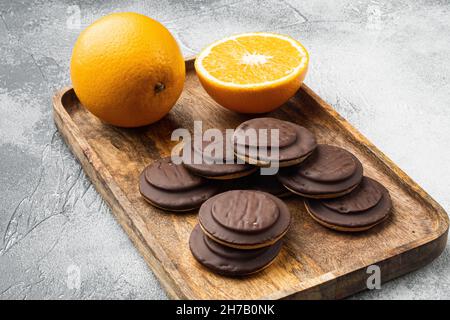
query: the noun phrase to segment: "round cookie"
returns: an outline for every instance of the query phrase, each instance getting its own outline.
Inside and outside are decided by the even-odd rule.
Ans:
[[[222,130],[222,141],[202,141],[202,145],[198,146],[192,143],[191,150],[191,161],[182,163],[188,170],[197,175],[210,179],[226,180],[230,179],[234,179],[246,176],[256,171],[258,168],[246,163],[237,163],[233,151],[233,147],[231,141],[227,141],[226,134]],[[194,163],[195,155],[199,156],[197,158],[201,160],[201,163]],[[232,163],[226,163],[227,159],[232,160]],[[216,150],[220,150],[221,154],[216,154]],[[205,154],[204,150],[208,150],[209,154]]]
[[[278,163],[280,167],[291,166],[300,163],[308,157],[316,147],[316,141],[314,136],[308,129],[293,123],[273,118],[256,118],[247,121],[238,126],[234,132],[233,139],[234,151],[237,157],[248,163],[263,167],[270,166],[273,161],[273,157],[271,153],[272,148],[278,147]],[[278,146],[271,138],[271,130],[275,129],[279,130],[279,137]],[[250,138],[252,131],[254,134],[253,139]]]
[[[305,200],[305,206],[309,214],[318,222],[326,227],[341,231],[363,231],[371,228],[387,219],[392,207],[392,202],[389,193],[386,188],[376,181],[368,177],[364,177],[359,185],[350,193],[340,198],[319,200],[315,199],[309,199]]]
[[[351,153],[344,149],[335,146],[320,144],[309,158],[299,165],[294,167],[281,169],[277,175],[280,182],[289,190],[304,197],[322,199],[339,197],[348,193],[358,186],[362,179],[363,175],[363,167],[360,161]]]
[[[158,208],[170,211],[189,211],[198,208],[205,201],[221,191],[221,187],[216,183],[210,182],[203,178],[193,175],[181,165],[177,165],[171,162],[170,158],[165,158],[156,161],[144,169],[140,175],[139,180],[139,189],[141,194],[147,202]]]
[[[285,203],[273,195],[264,192],[251,190],[233,190],[222,193],[211,198],[202,205],[199,211],[199,224],[206,235],[215,241],[227,246],[239,249],[253,249],[260,248],[272,245],[284,236],[288,229],[291,221],[291,215]]]
[[[242,250],[224,246],[212,240],[204,234],[200,226],[197,223],[190,236],[189,243],[190,249],[194,257],[198,262],[216,273],[229,276],[239,276],[252,274],[260,271],[264,269],[272,263],[280,251],[282,244],[281,240],[268,247],[250,250]]]
[[[201,186],[204,182],[203,178],[190,174],[183,166],[174,164],[169,158],[165,158],[156,161],[145,168],[143,172],[148,183],[159,189],[163,189],[167,191],[181,191],[195,188]]]

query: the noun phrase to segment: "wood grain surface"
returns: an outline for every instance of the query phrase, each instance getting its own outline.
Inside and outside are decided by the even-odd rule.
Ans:
[[[319,143],[328,143],[343,147],[355,154],[363,162],[365,175],[380,181],[390,191],[394,208],[391,217],[384,223],[364,233],[348,234],[331,231],[314,222],[307,213],[300,197],[285,198],[293,216],[293,222],[280,255],[270,267],[255,275],[243,278],[229,278],[213,274],[197,263],[191,255],[188,245],[189,235],[197,220],[196,212],[185,214],[168,213],[150,206],[140,195],[138,189],[138,178],[142,169],[155,159],[169,155],[176,142],[170,140],[171,132],[177,128],[193,129],[193,120],[203,120],[203,128],[233,128],[252,117],[229,111],[217,105],[206,93],[197,81],[192,60],[186,60],[187,74],[184,92],[170,114],[156,124],[138,129],[121,129],[103,123],[81,106],[72,88],[65,88],[54,95],[54,120],[62,135],[99,192],[110,206],[114,214],[158,278],[171,298],[206,299],[279,299],[283,298],[326,299],[343,298],[366,288],[367,267],[376,263],[380,268],[383,282],[421,267],[433,260],[443,251],[447,241],[448,217],[442,207],[333,109],[305,85],[282,107],[268,116],[291,121],[306,127],[315,134]]]

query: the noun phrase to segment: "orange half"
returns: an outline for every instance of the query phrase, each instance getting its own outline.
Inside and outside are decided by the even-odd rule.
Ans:
[[[306,75],[309,59],[308,53],[301,43],[288,36],[271,33],[247,33],[229,37],[216,42],[207,47],[200,53],[195,62],[195,69],[202,85],[211,97],[222,106],[235,111],[245,113],[262,113],[271,111],[280,106],[293,96],[300,87]]]

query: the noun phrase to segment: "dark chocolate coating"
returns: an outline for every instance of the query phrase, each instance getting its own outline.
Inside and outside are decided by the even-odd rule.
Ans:
[[[340,167],[339,163],[334,163],[337,167],[346,168],[339,173],[333,169],[322,171],[323,173],[327,172],[332,175],[332,179],[327,182],[325,176],[320,176],[318,169],[313,170],[313,174],[314,179],[310,179],[304,175],[303,163],[295,167],[281,168],[277,176],[279,180],[283,185],[292,190],[305,196],[317,196],[338,194],[350,190],[356,186],[361,182],[363,175],[363,167],[360,161],[355,156],[350,153],[348,153],[352,158],[355,164],[353,172],[349,175],[348,167],[349,167],[347,158],[344,158],[345,165]],[[311,168],[313,166],[310,162],[310,157],[305,161],[307,168]],[[314,153],[319,149],[324,148],[325,145],[319,145]],[[332,157],[333,160],[344,159],[341,157]],[[341,180],[336,180],[338,177],[348,177]],[[310,155],[311,159],[315,159],[316,155]],[[323,168],[332,166],[333,162],[330,166],[323,166]],[[325,161],[319,160],[323,163]]]
[[[240,175],[240,174],[244,175],[248,172],[249,175],[253,170],[253,166],[246,164],[208,164],[183,164],[187,169],[193,173],[201,176],[215,178],[220,177],[224,177],[234,175]]]
[[[309,155],[316,147],[316,141],[314,136],[308,129],[290,122],[269,118],[257,118],[250,121],[260,122],[257,125],[262,128],[266,126],[265,121],[271,120],[270,126],[273,126],[273,121],[279,122],[281,127],[283,128],[280,132],[280,141],[278,161],[280,162],[285,161],[289,161],[299,159]],[[265,152],[260,154],[260,147],[264,147],[264,145],[258,146],[243,146],[235,144],[234,149],[237,154],[253,159],[262,161],[271,162],[271,149],[269,146]],[[291,130],[289,134],[283,133],[287,130]],[[294,139],[291,138],[294,133],[296,138]],[[237,130],[234,135],[238,134]],[[235,136],[233,141],[236,141]]]
[[[233,276],[237,276],[251,274],[261,270],[273,261],[281,250],[282,244],[281,240],[269,247],[251,250],[243,250],[227,247],[217,243],[208,238],[202,231],[199,225],[196,225],[193,230],[190,236],[189,243],[190,249],[195,259],[200,263],[214,272],[224,275]]]
[[[259,256],[267,250],[267,247],[247,250],[238,249],[225,246],[217,242],[206,236],[199,225],[196,226],[204,236],[204,240],[206,245],[210,251],[216,254],[225,258],[234,259],[250,259]]]
[[[160,208],[168,210],[183,211],[197,208],[205,201],[221,191],[220,185],[216,183],[206,181],[200,186],[195,187],[191,189],[187,189],[179,191],[170,191],[158,188],[149,183],[146,178],[146,169],[144,169],[139,178],[139,189],[141,194],[150,202]]]
[[[351,193],[338,198],[323,200],[322,204],[332,210],[341,213],[351,213],[365,211],[375,206],[379,202],[382,197],[382,187],[379,186],[379,183],[374,180],[364,176],[361,182]]]
[[[215,196],[204,203],[199,210],[199,222],[204,230],[212,237],[218,241],[233,246],[244,246],[254,247],[267,245],[281,237],[287,230],[291,221],[291,215],[285,203],[276,197],[264,192],[249,190],[232,190]],[[267,201],[272,202],[278,210],[278,218],[274,221],[274,213],[273,206],[267,207],[261,207],[256,211],[252,213],[248,211],[249,220],[244,216],[245,221],[239,222],[236,215],[226,209],[240,204],[244,207],[239,209],[238,213],[246,212],[245,207],[247,203],[239,203],[240,200],[250,197],[251,193],[257,193],[265,198],[264,203]],[[228,222],[223,222],[226,218],[219,222],[216,216],[220,213],[225,215],[228,213],[232,214],[233,219]],[[257,227],[253,228],[251,222],[255,221],[255,216],[258,222]],[[225,206],[225,210],[219,210],[217,206]],[[229,204],[224,200],[229,199]],[[235,196],[240,193],[242,196]],[[234,228],[229,228],[231,224]],[[267,217],[263,216],[270,215]]]
[[[356,169],[357,161],[351,153],[344,149],[334,146],[321,144],[317,146],[317,147],[310,157],[304,161],[297,172],[304,177],[311,180],[321,182],[333,182],[345,180],[352,176]]]
[[[177,165],[173,163],[169,157],[157,160],[144,169],[146,179],[150,184],[157,188],[169,191],[179,191],[191,189],[200,186],[205,182],[203,178],[193,175],[182,165]]]
[[[283,186],[278,180],[275,175],[261,175],[259,171],[258,172],[247,177],[242,179],[246,179],[246,185],[245,189],[256,190],[269,193],[276,196],[285,195],[291,192]],[[241,187],[242,189],[245,187]]]
[[[249,191],[243,192],[235,192],[231,191],[217,195],[211,209],[211,213],[216,222],[222,226],[231,230],[244,233],[260,232],[269,228],[276,222],[279,216],[279,211],[276,203],[261,192],[253,192]]]
[[[227,143],[225,134],[223,131],[223,144],[221,147],[219,143],[220,142],[212,141],[203,142],[200,148],[194,144],[192,145],[191,152],[192,157],[190,163],[183,163],[184,166],[190,171],[195,174],[207,177],[222,177],[226,176],[244,174],[252,171],[254,167],[245,163],[237,163],[231,142]],[[217,150],[212,147],[217,144],[222,148],[222,157],[216,157],[216,153],[211,154],[211,156],[204,155],[201,152],[207,148],[211,147],[209,150]],[[202,159],[206,159],[199,164],[194,164],[194,154],[203,155]],[[233,163],[226,163],[227,157],[227,149],[230,149],[228,153],[232,156]]]
[[[372,179],[373,183],[372,186],[374,186],[381,192],[381,196],[378,202],[374,206],[362,211],[358,210],[360,207],[354,204],[359,201],[352,195],[346,197],[347,201],[342,201],[346,206],[348,208],[357,208],[358,211],[352,212],[342,213],[336,210],[336,211],[324,205],[323,200],[309,199],[305,200],[305,204],[311,214],[319,220],[331,225],[346,228],[360,228],[374,225],[386,218],[391,210],[392,206],[392,202],[389,193],[385,187]],[[356,194],[361,194],[358,190]]]
[[[275,129],[279,129],[279,138],[278,147],[282,148],[292,144],[297,140],[297,136],[292,123],[273,118],[256,118],[244,122],[236,128],[234,138],[236,143],[245,145],[251,147],[263,147],[261,146],[269,147],[273,145],[271,139],[271,130]],[[252,140],[245,134],[248,129],[253,129],[256,133],[257,141]],[[241,135],[242,139],[238,139]]]
[[[227,139],[226,132],[222,130],[221,132],[222,136],[222,140],[217,140],[212,139],[212,141],[203,141],[199,144],[192,143],[192,151],[195,151],[200,154],[203,154],[203,151],[208,151],[208,157],[205,152],[204,156],[212,160],[223,160],[227,159],[227,154],[229,154],[230,159],[234,159],[233,146],[231,139]],[[219,151],[220,149],[222,154],[216,154],[215,151]]]

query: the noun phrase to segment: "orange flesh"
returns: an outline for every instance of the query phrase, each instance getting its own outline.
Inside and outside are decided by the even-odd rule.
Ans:
[[[257,36],[245,36],[230,40],[219,44],[211,49],[211,53],[202,60],[202,64],[207,71],[215,78],[222,81],[238,84],[251,84],[277,80],[292,73],[296,67],[300,64],[303,57],[299,51],[290,43],[283,39],[273,37]]]

